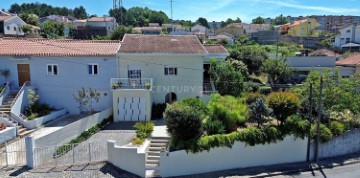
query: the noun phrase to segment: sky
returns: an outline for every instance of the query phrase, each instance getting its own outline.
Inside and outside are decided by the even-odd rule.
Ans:
[[[238,17],[245,22],[251,22],[252,19],[260,16],[265,18],[270,17],[274,17],[282,14],[286,16],[291,15],[291,16],[322,15],[360,15],[360,0],[173,0],[173,19],[195,20],[199,17],[205,17],[209,21],[224,21],[228,18],[234,18]],[[16,3],[20,4],[25,2],[28,3],[34,2],[45,3],[55,6],[73,8],[81,5],[85,7],[89,15],[96,14],[99,16],[107,15],[110,8],[112,8],[112,0],[0,0],[0,8],[9,9],[11,4]],[[160,10],[164,12],[170,17],[171,15],[170,0],[123,0],[123,4],[126,9],[134,6],[145,7],[156,10]]]

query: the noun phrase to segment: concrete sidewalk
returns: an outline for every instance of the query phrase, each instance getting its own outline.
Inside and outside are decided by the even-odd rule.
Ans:
[[[355,154],[347,155],[343,156],[324,159],[320,160],[319,164],[313,163],[310,164],[306,162],[283,164],[267,166],[263,166],[247,168],[227,170],[198,174],[191,175],[185,176],[180,177],[195,178],[200,178],[205,177],[209,178],[228,177],[272,177],[282,175],[297,174],[301,172],[318,170],[321,168],[331,168],[351,164],[360,163],[360,152]]]

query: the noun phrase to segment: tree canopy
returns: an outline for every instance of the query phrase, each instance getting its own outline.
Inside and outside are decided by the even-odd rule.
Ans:
[[[40,17],[48,16],[53,14],[65,16],[73,16],[76,18],[87,18],[87,14],[85,8],[81,6],[74,9],[69,8],[65,7],[54,7],[50,5],[48,5],[44,3],[24,3],[20,5],[16,3],[11,5],[9,11],[10,13],[23,14],[35,14]]]
[[[282,25],[288,23],[288,19],[287,21],[286,17],[284,17],[281,13],[281,15],[276,17],[274,20],[274,24],[277,25]]]
[[[209,27],[209,25],[207,19],[202,17],[199,17],[197,21],[195,21],[203,26],[207,27],[208,29]]]
[[[259,16],[259,17],[256,18],[252,20],[252,23],[255,24],[265,24],[265,19]]]
[[[242,20],[238,17],[235,19],[228,18],[226,21],[227,24],[234,23],[242,23]]]

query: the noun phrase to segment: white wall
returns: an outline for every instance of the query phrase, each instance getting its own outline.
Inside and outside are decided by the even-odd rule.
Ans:
[[[319,149],[319,157],[322,158],[340,156],[348,154],[351,154],[360,152],[360,129],[353,129],[355,130],[348,131],[344,133],[344,134],[329,141],[325,143],[320,144]],[[313,157],[315,148],[314,141],[311,145],[311,157]]]
[[[300,139],[295,140],[293,136],[287,136],[284,140],[277,143],[264,145],[248,146],[241,142],[236,142],[231,149],[226,147],[215,148],[210,150],[209,152],[203,152],[195,154],[187,153],[184,150],[180,151],[170,152],[167,156],[167,152],[162,152],[160,158],[160,173],[162,177],[177,176],[186,175],[223,170],[256,166],[269,165],[284,163],[299,162],[306,160],[306,149],[307,141]]]
[[[108,108],[112,106],[112,98],[110,90],[110,78],[113,78],[117,76],[117,62],[116,57],[41,57],[19,58],[8,57],[0,56],[0,69],[10,69],[10,75],[8,79],[11,83],[13,88],[19,88],[18,81],[17,64],[30,64],[30,76],[32,85],[38,89],[38,93],[40,97],[40,102],[44,102],[56,108],[66,108],[70,113],[75,114],[79,113],[78,104],[74,99],[73,94],[74,94],[83,87],[87,88],[91,87],[97,89],[101,94],[100,102],[94,104],[96,110],[100,111]],[[99,65],[99,75],[94,76],[88,74],[88,68],[87,64],[91,64],[95,63]],[[58,64],[58,76],[47,75],[47,64]],[[3,83],[4,79],[0,77],[0,82]]]
[[[107,144],[108,154],[108,162],[119,168],[135,174],[142,177],[145,177],[145,171],[146,173],[145,164],[146,157],[145,150],[141,148],[143,147],[135,147],[121,146],[117,146],[114,141],[109,140]]]
[[[66,109],[62,109],[60,110],[51,112],[51,113],[45,116],[33,119],[34,120],[26,120],[25,123],[26,123],[25,127],[29,129],[33,129],[39,127],[48,122],[56,119],[61,117],[62,116],[66,115],[67,111]]]
[[[9,19],[4,22],[4,34],[9,35],[24,35],[24,34],[21,29],[21,26],[23,26],[27,24],[18,17],[14,17]],[[8,26],[10,27],[9,31],[7,27]],[[14,26],[17,29],[15,30],[14,31]]]
[[[153,78],[152,98],[154,103],[165,103],[165,97],[167,93],[172,92],[176,93],[178,101],[179,99],[191,97],[202,96],[203,74],[203,70],[204,56],[138,56],[134,56],[128,55],[120,54],[119,70],[120,68],[120,78],[128,78],[128,66],[137,66],[141,68],[141,78]],[[164,75],[164,66],[177,66],[177,76]]]
[[[11,140],[15,138],[17,134],[16,133],[16,128],[14,127],[7,127],[7,128],[1,131],[0,132],[0,144],[2,144],[6,142],[7,141]]]
[[[105,119],[112,115],[112,107],[101,112],[87,117],[79,120],[68,125],[60,129],[43,136],[37,138],[36,135],[34,139],[35,147],[40,148],[38,147],[52,146],[65,144],[74,138],[78,136],[83,132],[96,125],[100,123]]]

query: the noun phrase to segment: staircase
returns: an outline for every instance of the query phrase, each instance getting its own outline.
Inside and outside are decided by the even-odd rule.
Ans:
[[[152,137],[151,140],[146,156],[146,166],[147,172],[146,177],[160,177],[160,173],[158,169],[160,164],[160,151],[166,149],[167,146],[169,141],[169,137]]]
[[[17,127],[18,131],[18,135],[21,137],[23,137],[29,133],[29,131],[21,125],[15,121],[10,118],[9,117],[11,117],[11,105],[14,100],[15,100],[16,96],[19,91],[12,90],[7,96],[3,102],[2,106],[1,104],[0,107],[0,114],[3,113],[7,115],[8,117],[3,117],[6,119],[10,122],[15,126]]]

